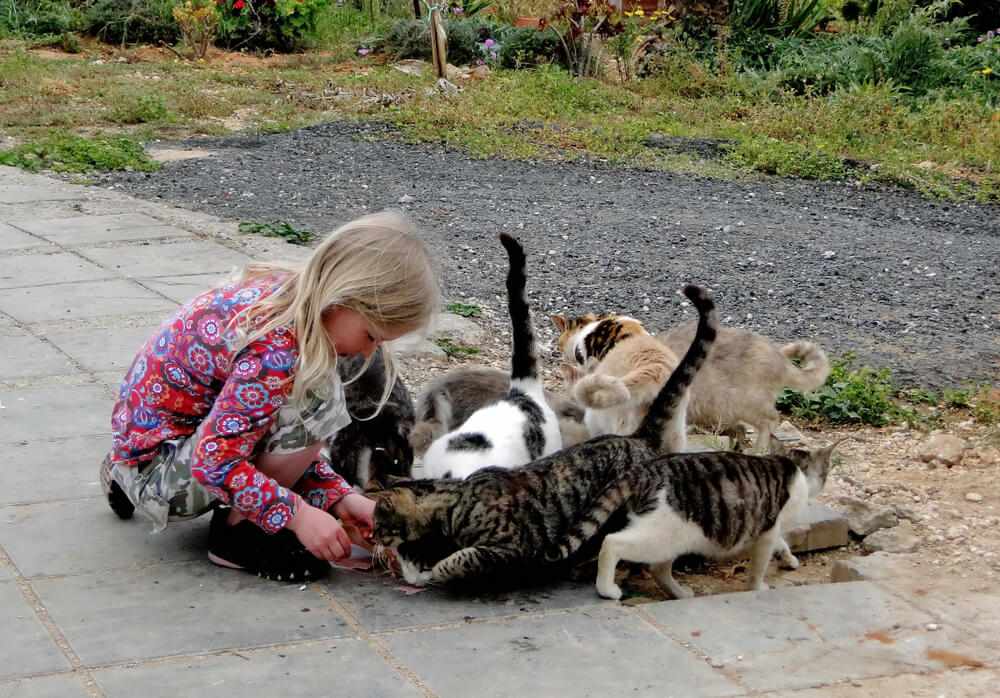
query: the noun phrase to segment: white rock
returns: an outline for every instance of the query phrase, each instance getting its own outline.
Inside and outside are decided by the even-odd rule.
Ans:
[[[933,434],[917,447],[917,457],[924,462],[930,463],[936,461],[952,466],[961,463],[964,452],[969,447],[964,440],[954,435],[939,432]]]
[[[929,623],[925,626],[928,631],[936,631],[940,630],[941,626],[939,624],[933,623]]]
[[[415,201],[415,197],[411,196],[412,195],[405,194],[398,199],[398,203],[402,204],[406,204],[411,203]]]
[[[905,520],[895,527],[878,531],[866,537],[863,543],[864,549],[870,552],[907,553],[915,551],[919,545],[919,540],[910,521]]]
[[[831,259],[835,257],[837,253],[831,250],[828,250],[823,253],[823,257],[826,259]]]
[[[845,513],[851,532],[860,537],[867,536],[881,529],[893,527],[897,525],[899,521],[897,514],[887,507],[877,506],[856,498],[845,496],[841,496],[838,501]]]

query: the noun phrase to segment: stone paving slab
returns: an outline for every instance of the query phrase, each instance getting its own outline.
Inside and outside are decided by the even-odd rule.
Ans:
[[[49,286],[22,288],[4,291],[0,296],[0,310],[25,323],[50,322],[69,319],[81,319],[142,313],[149,313],[150,319],[159,318],[175,308],[176,304],[132,282],[123,280],[109,280],[61,284]]]
[[[339,638],[354,635],[345,622],[329,608],[327,602],[310,588],[264,580],[249,574],[218,568],[205,561],[184,564],[154,565],[139,569],[35,580],[31,584],[84,663],[91,665],[299,641],[303,640]]]
[[[183,274],[183,275],[142,279],[144,285],[180,304],[186,303],[197,295],[215,285],[223,276],[219,274]]]
[[[679,697],[740,695],[744,692],[739,686],[626,610],[618,608],[602,608],[574,613],[558,613],[503,622],[471,623],[457,627],[424,632],[418,635],[402,633],[382,637],[393,654],[416,672],[435,694],[444,698],[532,696],[622,696]]]
[[[118,373],[120,378],[124,376],[140,348],[152,336],[159,326],[159,322],[149,322],[136,326],[97,327],[53,328],[37,328],[55,345],[78,362],[87,370],[97,373],[114,371]]]
[[[64,675],[46,676],[12,681],[7,683],[0,683],[0,698],[87,698],[88,694],[79,679],[69,673]]]
[[[177,698],[183,696],[240,696],[255,695],[285,698],[319,698],[325,696],[355,696],[367,698],[415,698],[424,694],[401,677],[363,641],[355,639],[341,639],[300,645],[225,653],[211,656],[173,659],[143,666],[108,669],[95,672],[96,679],[109,698],[134,698],[137,686],[142,686],[142,698]]]
[[[106,268],[111,269],[127,277],[140,278],[198,274],[227,274],[251,261],[249,256],[213,242],[204,240],[184,240],[175,242],[152,242],[147,245],[138,245],[90,248],[81,253]]]
[[[24,503],[102,496],[97,467],[110,447],[110,435],[95,435],[48,441],[36,441],[8,444],[3,447],[5,461],[21,466],[5,468],[3,472],[3,485],[0,489],[0,506],[16,503]],[[58,477],[39,478],[39,473],[58,473]]]
[[[56,248],[50,243],[37,237],[28,234],[3,222],[0,222],[0,252],[8,253],[17,250]]]
[[[0,581],[0,634],[0,679],[35,673],[60,671],[70,668],[69,663],[25,601],[15,581]]]
[[[98,280],[113,277],[113,273],[72,253],[60,252],[52,254],[23,254],[0,257],[0,289],[6,289],[47,284]]]
[[[1000,673],[989,670],[952,671],[935,674],[911,674],[860,681],[843,682],[837,685],[798,691],[782,691],[764,694],[769,698],[985,698],[997,695],[997,687],[1000,683]]]
[[[157,563],[198,560],[205,560],[208,519],[171,523],[162,533],[152,534],[150,524],[139,517],[123,522],[112,512],[103,496],[95,498],[0,508],[0,542],[23,575],[28,578],[44,575],[70,575],[118,569],[138,568]],[[91,464],[93,476],[97,475],[97,462]]]
[[[747,687],[757,690],[805,688],[845,679],[857,679],[918,671],[929,671],[944,668],[934,657],[936,652],[952,652],[975,659],[975,652],[957,634],[926,629],[933,618],[869,582],[852,583],[803,587],[696,598],[683,603],[670,602],[645,606],[642,610],[674,636],[686,640]]]
[[[67,374],[77,371],[70,360],[50,344],[23,332],[22,336],[5,336],[0,339],[0,353],[4,358],[4,365],[0,371],[0,380],[5,381],[32,377]]]
[[[0,443],[25,441],[32,442],[47,439],[110,433],[110,417],[113,401],[106,386],[93,384],[39,387],[11,392],[0,389],[0,401],[6,406],[0,413]]]
[[[149,240],[158,238],[193,237],[192,233],[173,226],[164,225],[162,221],[144,214],[129,213],[98,216],[90,215],[44,219],[31,219],[6,221],[16,227],[50,241],[68,246],[76,246],[119,241]],[[0,201],[3,195],[0,189]]]
[[[433,587],[410,597],[400,590],[400,582],[389,576],[335,569],[326,583],[329,590],[368,632],[380,632],[397,629],[460,622],[471,619],[494,618],[536,613],[543,610],[577,608],[612,604],[601,599],[595,593],[592,584],[568,582],[535,589],[525,589],[497,595],[468,596]]]
[[[66,186],[60,186],[49,183],[43,183],[38,185],[12,184],[0,184],[0,203],[34,203],[39,201],[72,200],[80,198],[81,194],[79,189]]]

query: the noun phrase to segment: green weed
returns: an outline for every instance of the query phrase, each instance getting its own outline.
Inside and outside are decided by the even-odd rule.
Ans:
[[[0,164],[19,167],[33,171],[45,169],[60,172],[81,172],[123,170],[152,171],[158,169],[160,164],[148,158],[141,144],[125,137],[107,137],[87,138],[76,136],[63,132],[57,132],[38,141],[25,143],[9,150],[0,152]]]
[[[256,234],[280,238],[291,244],[306,246],[318,237],[315,232],[298,228],[285,221],[265,222],[256,222],[244,221],[239,224],[238,228],[241,233],[248,234]]]
[[[888,424],[899,416],[899,409],[893,399],[896,392],[888,369],[875,370],[867,366],[854,369],[855,355],[848,353],[832,363],[830,375],[825,384],[813,393],[804,394],[786,389],[778,399],[778,408],[799,418],[810,421],[824,421],[834,424],[848,424],[857,423],[881,426]]]
[[[451,313],[467,318],[480,317],[482,313],[481,308],[477,305],[458,302],[453,302],[446,305],[446,310]]]
[[[119,124],[140,124],[167,120],[171,115],[162,96],[150,94],[141,94],[126,99],[112,108],[109,117],[112,122]]]
[[[446,337],[442,337],[434,340],[437,345],[451,358],[466,358],[477,355],[481,352],[479,348],[461,343]]]

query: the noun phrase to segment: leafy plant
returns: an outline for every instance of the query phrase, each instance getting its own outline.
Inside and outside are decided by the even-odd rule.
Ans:
[[[448,312],[468,318],[479,317],[482,313],[480,306],[459,302],[454,302],[447,304],[446,309]]]
[[[942,393],[943,402],[949,407],[958,408],[967,408],[971,407],[972,401],[972,394],[970,390],[964,389],[944,389]]]
[[[994,388],[984,387],[976,394],[972,409],[973,415],[976,421],[985,425],[994,425],[1000,423],[1000,388]]]
[[[62,35],[68,32],[78,31],[84,27],[82,11],[67,0],[0,0],[0,34],[7,32],[15,35],[32,36]]]
[[[203,59],[216,34],[220,19],[215,0],[186,0],[173,8],[173,15],[178,25],[185,44],[191,52],[191,57],[195,59]]]
[[[464,358],[477,355],[481,352],[479,348],[461,343],[446,337],[436,338],[435,342],[450,358]]]
[[[219,37],[230,49],[247,48],[293,51],[303,49],[316,39],[319,16],[329,9],[329,0],[222,0],[218,5],[220,13]]]
[[[830,375],[825,384],[813,393],[804,394],[786,389],[779,398],[777,404],[779,409],[800,418],[812,421],[825,421],[835,424],[860,423],[883,427],[899,415],[899,409],[893,400],[896,391],[887,368],[877,371],[869,367],[854,368],[855,356],[849,353],[832,363]]]
[[[810,179],[829,180],[839,180],[844,178],[848,169],[839,157],[816,149],[805,148],[797,144],[768,137],[752,137],[740,141],[730,149],[727,159],[734,164],[777,176],[792,176]]]
[[[115,123],[122,124],[137,124],[155,122],[167,119],[170,113],[162,96],[155,94],[139,94],[127,98],[122,102],[118,104],[111,109],[110,119]]]
[[[33,171],[45,169],[61,172],[82,172],[119,170],[154,171],[161,166],[148,157],[140,144],[126,137],[108,137],[86,138],[63,132],[57,132],[39,141],[26,143],[6,151],[0,151],[0,164],[19,167]]]
[[[616,10],[605,0],[565,0],[553,15],[543,19],[542,26],[555,33],[563,47],[567,66],[571,73],[579,77],[595,77],[600,73],[602,53],[602,37],[617,34],[622,28],[612,23]]]
[[[734,35],[745,34],[762,34],[780,36],[800,36],[809,34],[819,26],[826,16],[826,9],[822,0],[734,0],[730,16],[730,26]]]
[[[161,42],[173,45],[180,37],[180,32],[172,12],[176,0],[95,0],[86,7],[85,31],[107,42],[121,44],[142,42],[155,44]]]
[[[261,222],[244,221],[239,224],[238,228],[241,233],[248,234],[259,234],[264,236],[281,238],[291,244],[306,246],[318,236],[315,232],[297,228],[285,221]]]

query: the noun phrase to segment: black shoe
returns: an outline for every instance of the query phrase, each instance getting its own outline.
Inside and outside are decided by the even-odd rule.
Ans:
[[[135,507],[124,492],[116,482],[110,481],[110,490],[107,495],[109,506],[119,518],[126,520],[131,519],[135,511]]]
[[[266,533],[250,521],[244,520],[230,527],[227,522],[230,511],[229,507],[219,507],[214,510],[210,526],[208,556],[210,561],[220,566],[249,571],[269,580],[296,582],[307,581],[325,576],[330,570],[330,564],[313,556],[298,540],[293,531],[283,530],[275,534]]]

